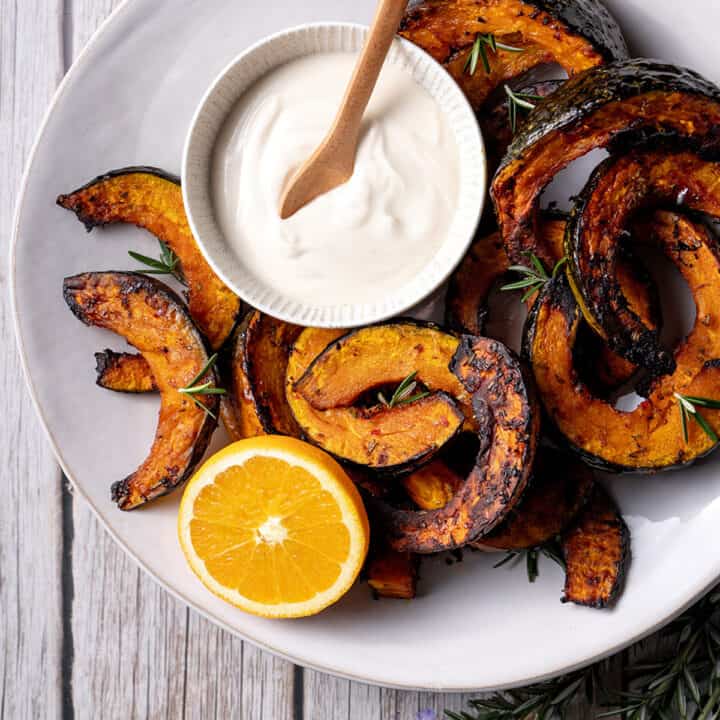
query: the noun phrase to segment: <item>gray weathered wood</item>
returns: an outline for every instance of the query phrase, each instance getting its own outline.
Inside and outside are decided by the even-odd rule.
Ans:
[[[62,604],[61,587],[62,543],[61,476],[35,414],[23,380],[10,310],[8,253],[15,203],[24,167],[43,114],[62,75],[61,0],[0,0],[0,297],[0,392],[3,398],[3,420],[0,424],[0,462],[3,496],[0,506],[0,687],[0,718],[55,718],[61,713]]]

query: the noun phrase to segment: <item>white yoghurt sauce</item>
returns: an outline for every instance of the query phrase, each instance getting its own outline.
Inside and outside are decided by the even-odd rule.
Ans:
[[[372,303],[412,280],[429,263],[444,242],[456,210],[459,180],[459,160],[457,146],[446,116],[427,91],[402,67],[386,62],[367,110],[354,173],[349,182],[318,198],[284,221],[279,218],[279,202],[286,182],[323,139],[331,125],[355,65],[357,54],[333,52],[311,55],[290,62],[270,72],[244,94],[223,127],[215,147],[212,172],[215,209],[221,232],[251,274],[280,294],[297,301],[319,305]]]

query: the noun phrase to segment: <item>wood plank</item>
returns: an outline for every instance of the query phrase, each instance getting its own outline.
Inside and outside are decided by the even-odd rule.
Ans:
[[[73,502],[75,537],[72,568],[75,588],[72,625],[74,642],[73,701],[76,717],[241,718],[251,720],[292,718],[294,666],[263,652],[222,631],[166,594],[118,549],[82,501]],[[68,6],[73,12],[66,22],[66,56],[75,57],[109,13],[119,4],[121,0],[75,0]]]
[[[4,500],[0,507],[0,606],[3,610],[0,622],[0,718],[59,718],[62,708],[61,660],[62,656],[62,600],[61,593],[62,539],[61,476],[33,408],[23,378],[8,299],[10,274],[8,257],[15,203],[22,175],[35,136],[47,106],[62,75],[61,35],[61,0],[0,0],[0,191],[0,341],[0,390],[4,398],[4,422],[0,424],[0,454]]]

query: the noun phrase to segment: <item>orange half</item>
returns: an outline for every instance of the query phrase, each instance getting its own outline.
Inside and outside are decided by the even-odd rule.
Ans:
[[[339,464],[323,451],[296,439],[280,436],[263,436],[236,442],[209,458],[187,485],[181,502],[178,525],[180,543],[192,570],[213,593],[246,611],[261,616],[279,618],[301,617],[316,614],[341,598],[357,578],[367,553],[369,538],[367,514],[357,489]]]

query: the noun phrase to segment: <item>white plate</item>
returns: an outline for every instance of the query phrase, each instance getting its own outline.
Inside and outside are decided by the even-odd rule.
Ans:
[[[126,249],[155,252],[154,240],[131,228],[115,228],[86,235],[71,213],[54,208],[54,198],[107,169],[134,164],[152,164],[179,172],[184,137],[195,106],[213,78],[238,52],[263,36],[299,23],[327,20],[368,22],[374,0],[315,0],[257,3],[222,0],[132,0],[121,7],[88,47],[63,84],[37,144],[19,207],[14,263],[14,286],[17,325],[31,390],[56,453],[69,477],[120,545],[171,592],[225,628],[296,662],[351,678],[394,686],[449,690],[480,689],[519,684],[568,669],[614,651],[656,628],[694,599],[720,576],[720,455],[689,470],[660,476],[613,481],[613,488],[633,532],[633,561],[624,595],[614,611],[601,612],[560,604],[561,570],[543,562],[539,581],[530,587],[521,568],[491,570],[495,558],[475,554],[449,568],[441,557],[424,563],[421,597],[412,602],[373,601],[363,585],[322,616],[300,621],[267,621],[248,616],[210,595],[185,566],[176,538],[175,521],[178,493],[139,512],[121,513],[109,502],[109,484],[132,470],[147,450],[154,427],[157,399],[118,396],[93,386],[93,351],[122,345],[115,336],[81,326],[66,308],[61,296],[61,278],[79,271],[132,268]],[[614,0],[608,3],[617,13],[635,51],[690,65],[718,82],[720,66],[712,49],[713,29],[720,24],[718,0]]]

